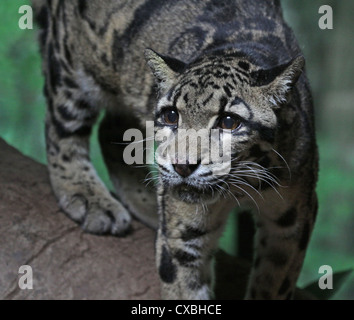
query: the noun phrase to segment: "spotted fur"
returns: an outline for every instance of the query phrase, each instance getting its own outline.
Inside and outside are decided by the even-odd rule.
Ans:
[[[33,0],[40,31],[40,41],[45,79],[45,94],[48,106],[46,121],[46,138],[49,173],[54,192],[62,209],[86,231],[101,234],[124,234],[130,227],[131,213],[150,226],[157,228],[156,259],[162,286],[162,297],[168,299],[211,299],[213,281],[212,260],[229,211],[238,206],[252,211],[256,229],[254,262],[245,299],[287,299],[292,297],[314,223],[317,207],[315,188],[317,177],[317,156],[311,95],[304,71],[304,59],[292,32],[283,20],[280,4],[278,0],[208,0],[202,1],[178,0],[89,0]],[[232,167],[230,172],[221,176],[212,173],[220,164],[214,163],[204,164],[199,153],[197,164],[157,163],[159,172],[157,190],[142,185],[148,169],[128,167],[123,158],[124,145],[120,144],[124,132],[130,128],[145,128],[146,120],[154,121],[156,131],[161,130],[174,137],[180,129],[213,129],[225,114],[237,118],[240,124],[231,134]],[[89,156],[89,139],[92,128],[102,108],[106,114],[99,131],[102,151],[118,197],[113,197],[97,176]],[[172,109],[178,114],[178,123],[173,126],[165,124],[164,111]]]

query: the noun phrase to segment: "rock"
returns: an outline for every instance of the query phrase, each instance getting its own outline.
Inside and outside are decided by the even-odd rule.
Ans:
[[[86,234],[59,210],[50,186],[46,167],[21,154],[0,139],[0,299],[159,299],[159,282],[154,259],[154,232],[134,220],[132,234],[124,238]],[[33,290],[21,290],[18,285],[19,269],[23,265],[30,265],[33,271]]]

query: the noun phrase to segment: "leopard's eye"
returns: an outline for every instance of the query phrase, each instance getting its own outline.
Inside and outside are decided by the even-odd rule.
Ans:
[[[241,123],[240,119],[230,115],[227,115],[219,119],[218,126],[219,128],[232,131],[237,129],[241,124]]]
[[[167,109],[169,110],[164,111],[162,115],[162,117],[164,121],[167,125],[177,125],[179,117],[177,111],[171,109]]]

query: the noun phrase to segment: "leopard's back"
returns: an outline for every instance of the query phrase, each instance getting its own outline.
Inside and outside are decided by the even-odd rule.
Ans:
[[[50,27],[50,23],[55,23],[54,34],[43,31],[42,46],[47,42],[46,48],[57,47],[61,58],[68,68],[74,68],[76,73],[92,76],[99,89],[120,99],[127,100],[127,104],[132,104],[140,111],[148,106],[152,107],[151,102],[153,79],[143,57],[144,48],[152,48],[159,53],[174,57],[188,63],[194,60],[204,52],[220,47],[237,45],[241,49],[252,43],[257,43],[252,54],[260,65],[265,67],[285,62],[299,54],[300,50],[292,32],[284,22],[279,2],[264,0],[218,1],[214,0],[200,1],[181,0],[177,2],[172,0],[98,1],[60,1],[56,0],[49,2],[34,0],[35,8],[43,29]],[[51,52],[43,52],[48,56]]]

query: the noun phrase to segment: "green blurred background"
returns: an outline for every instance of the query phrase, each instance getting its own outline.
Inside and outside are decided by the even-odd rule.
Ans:
[[[307,60],[307,71],[312,87],[315,104],[318,141],[320,156],[320,172],[318,186],[319,212],[313,236],[307,254],[303,270],[298,283],[300,287],[319,278],[318,270],[321,265],[330,265],[335,272],[354,268],[354,216],[353,212],[354,200],[354,184],[353,180],[354,166],[354,142],[353,138],[354,94],[354,1],[326,0],[282,0],[285,18],[294,30]],[[41,73],[41,64],[35,30],[21,30],[18,26],[19,15],[18,10],[20,6],[29,3],[24,0],[1,0],[0,9],[0,136],[25,154],[45,164],[44,125],[45,103],[42,93],[43,81]],[[318,12],[320,5],[333,6],[334,30],[321,30],[318,25],[318,21],[321,16]],[[229,227],[221,241],[221,247],[231,254],[237,254],[233,226],[236,222],[235,215],[231,215]],[[91,151],[92,158],[100,175],[107,185],[111,187],[99,150],[95,134],[93,135]],[[354,299],[354,276],[352,275],[332,299]]]

